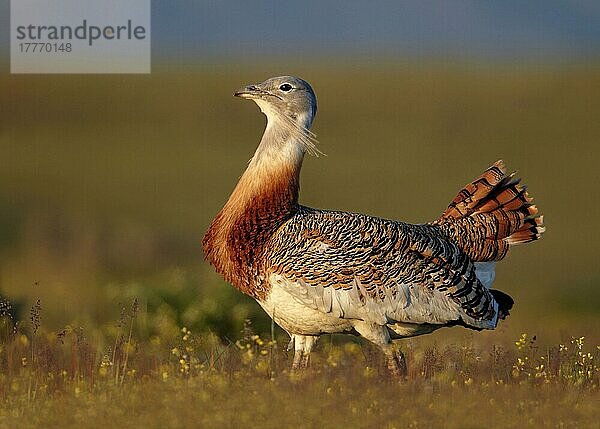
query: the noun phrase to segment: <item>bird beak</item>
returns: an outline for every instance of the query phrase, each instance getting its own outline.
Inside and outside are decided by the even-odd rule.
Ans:
[[[239,90],[234,93],[234,96],[246,99],[254,99],[259,98],[266,93],[266,91],[260,90],[257,85],[249,85],[239,89]]]

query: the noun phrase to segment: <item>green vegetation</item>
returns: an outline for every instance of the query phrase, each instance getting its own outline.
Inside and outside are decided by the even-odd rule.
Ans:
[[[213,215],[221,208],[259,140],[264,121],[255,105],[230,97],[239,85],[290,72],[289,67],[235,69],[207,66],[185,73],[158,72],[147,76],[0,76],[0,153],[0,298],[0,351],[0,427],[80,426],[229,427],[261,424],[266,427],[392,427],[598,427],[600,316],[600,267],[597,263],[596,224],[600,217],[596,167],[600,137],[600,75],[590,68],[519,69],[474,67],[364,67],[341,75],[336,67],[294,67],[292,71],[313,83],[320,104],[314,130],[327,157],[306,159],[300,201],[310,206],[356,211],[420,223],[435,218],[463,185],[500,157],[520,172],[546,219],[548,231],[543,241],[515,249],[498,268],[496,287],[513,295],[517,305],[497,331],[476,333],[456,327],[402,342],[409,363],[410,379],[403,386],[387,382],[375,349],[353,337],[322,337],[307,374],[290,375],[286,335],[272,324],[255,303],[222,281],[202,260],[200,240]]]
[[[115,426],[186,427],[192,424],[201,427],[239,427],[243,425],[274,427],[339,427],[342,422],[349,427],[486,427],[491,420],[501,427],[593,427],[597,424],[600,374],[600,346],[589,346],[583,336],[555,346],[542,346],[524,333],[512,344],[497,345],[489,335],[482,338],[467,335],[458,343],[406,340],[410,373],[407,383],[398,384],[390,380],[375,348],[357,341],[341,341],[336,337],[324,337],[318,353],[314,354],[312,370],[300,374],[287,372],[289,360],[283,351],[284,338],[265,338],[255,333],[248,321],[239,339],[232,343],[207,332],[198,334],[185,327],[139,341],[136,335],[138,303],[135,299],[117,323],[89,333],[82,328],[68,327],[57,333],[40,330],[40,303],[32,306],[28,336],[18,330],[6,333],[8,341],[1,346],[0,389],[0,427],[94,427]]]

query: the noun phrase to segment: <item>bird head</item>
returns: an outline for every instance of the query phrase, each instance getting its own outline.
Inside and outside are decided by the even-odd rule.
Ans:
[[[250,99],[256,102],[256,103],[269,120],[279,117],[296,122],[300,126],[307,129],[311,126],[317,110],[317,106],[316,97],[310,85],[302,79],[291,76],[282,76],[268,79],[261,83],[248,85],[236,91],[234,95],[241,98]]]

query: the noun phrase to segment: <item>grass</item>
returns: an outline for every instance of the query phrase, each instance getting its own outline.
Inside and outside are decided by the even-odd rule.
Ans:
[[[540,344],[536,338],[523,334],[511,343],[482,341],[466,335],[459,344],[438,339],[434,342],[411,340],[404,343],[410,370],[408,382],[400,384],[390,381],[375,349],[367,344],[337,336],[323,338],[313,357],[312,368],[301,374],[288,372],[289,359],[284,353],[285,338],[263,338],[254,332],[249,321],[236,342],[226,341],[208,332],[196,333],[185,327],[164,337],[155,336],[139,341],[136,325],[139,304],[135,300],[110,329],[87,332],[82,328],[68,327],[60,332],[47,332],[40,326],[41,308],[37,302],[31,309],[30,323],[13,323],[5,317],[5,340],[0,350],[0,427],[95,427],[112,426],[185,427],[192,423],[200,427],[239,427],[243,425],[315,427],[339,427],[341,421],[347,427],[487,427],[490,421],[501,427],[593,427],[597,426],[600,373],[600,346],[587,343],[583,336],[554,345]]]
[[[443,427],[598,427],[598,409],[599,279],[595,226],[600,216],[596,166],[600,136],[600,77],[593,67],[511,69],[468,66],[392,65],[357,68],[340,75],[338,65],[300,65],[293,70],[313,83],[320,103],[315,129],[326,157],[305,160],[300,201],[315,207],[356,211],[415,222],[436,218],[460,187],[500,157],[520,172],[545,216],[548,232],[543,241],[516,249],[499,268],[495,286],[516,298],[511,317],[492,332],[473,333],[456,327],[402,342],[411,369],[409,380],[400,386],[388,382],[374,348],[354,338],[330,336],[321,339],[308,374],[290,376],[285,334],[273,326],[257,305],[217,277],[202,260],[199,242],[205,229],[233,187],[260,136],[264,121],[255,106],[230,96],[242,84],[291,71],[278,65],[267,69],[206,66],[184,73],[158,72],[148,76],[0,76],[0,149],[5,162],[0,170],[0,297],[6,298],[0,310],[0,427],[79,426],[181,426],[236,427],[243,425],[318,427]]]

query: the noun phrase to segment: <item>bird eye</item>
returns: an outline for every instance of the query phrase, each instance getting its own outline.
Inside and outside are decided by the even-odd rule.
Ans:
[[[288,83],[284,83],[278,88],[281,90],[285,92],[287,92],[291,90],[292,88],[292,86]]]

